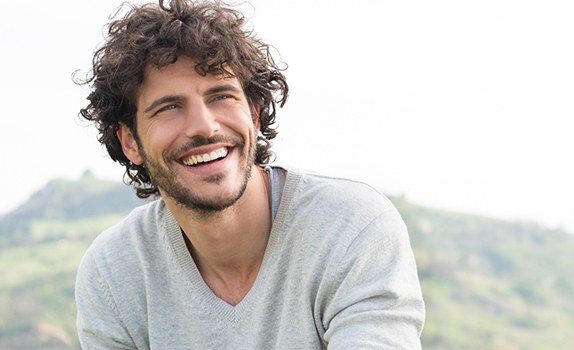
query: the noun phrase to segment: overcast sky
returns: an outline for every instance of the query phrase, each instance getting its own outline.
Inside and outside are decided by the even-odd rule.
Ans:
[[[568,0],[402,1],[252,0],[253,8],[243,4],[259,36],[276,48],[281,60],[290,65],[286,73],[292,92],[287,106],[279,112],[279,136],[276,143],[277,163],[367,181],[390,195],[404,195],[413,201],[437,207],[517,220],[536,221],[551,227],[564,226],[574,231],[574,167],[572,154],[574,147],[574,2]],[[121,0],[63,0],[56,2],[35,0],[3,4],[0,14],[0,102],[1,179],[5,189],[0,204],[0,214],[12,209],[54,177],[76,179],[88,168],[100,176],[120,180],[123,170],[109,159],[96,141],[94,129],[77,118],[78,109],[84,106],[87,90],[72,83],[71,75],[76,69],[84,73],[90,68],[92,52],[102,42],[103,26]]]

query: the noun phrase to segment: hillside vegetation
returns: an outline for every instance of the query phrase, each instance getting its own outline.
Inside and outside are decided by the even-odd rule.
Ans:
[[[574,236],[562,231],[545,229],[533,223],[514,223],[474,215],[443,211],[416,205],[402,198],[391,198],[402,214],[409,228],[427,308],[427,320],[422,339],[424,349],[569,349],[574,342],[574,258]],[[99,180],[87,172],[79,181],[53,180],[16,210],[0,218],[0,311],[0,349],[79,349],[75,329],[75,309],[73,295],[75,272],[84,251],[99,232],[120,220],[134,207],[141,204],[129,187],[119,183]]]
[[[534,223],[514,223],[478,216],[437,210],[414,205],[396,197],[394,201],[401,212],[409,229],[417,262],[428,314],[423,339],[424,349],[570,349],[574,341],[574,260],[572,253],[574,246],[574,236],[564,231],[544,229]]]

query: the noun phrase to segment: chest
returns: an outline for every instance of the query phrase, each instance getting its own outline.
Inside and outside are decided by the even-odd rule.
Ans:
[[[256,283],[239,303],[233,306],[204,288],[193,290],[178,290],[176,286],[164,288],[162,293],[153,293],[155,297],[147,299],[147,331],[137,332],[146,337],[151,349],[234,349],[240,344],[243,349],[285,349],[290,348],[323,349],[321,317],[316,307],[316,301],[306,288],[297,280],[290,281],[285,275],[281,283],[274,280],[275,288],[265,288],[261,291]]]

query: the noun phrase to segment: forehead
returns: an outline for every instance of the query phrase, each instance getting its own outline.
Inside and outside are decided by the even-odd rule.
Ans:
[[[156,85],[175,84],[185,82],[197,84],[222,82],[240,84],[239,80],[234,76],[233,72],[229,67],[225,67],[225,71],[222,71],[221,74],[200,74],[196,68],[197,64],[194,60],[187,56],[178,56],[176,62],[162,67],[158,67],[154,65],[149,65],[144,72],[143,82],[140,86],[140,90]]]

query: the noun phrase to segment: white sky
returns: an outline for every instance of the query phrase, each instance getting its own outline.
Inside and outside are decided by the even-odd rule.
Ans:
[[[438,207],[505,218],[539,222],[550,227],[566,227],[574,232],[574,165],[572,161],[574,113],[574,2],[569,0],[403,1],[252,0],[255,32],[274,47],[290,66],[286,73],[292,92],[287,106],[279,112],[280,134],[275,144],[278,163],[364,180],[392,195],[403,194],[415,202]],[[1,181],[4,187],[0,208],[0,214],[12,209],[54,177],[78,178],[86,168],[105,178],[121,179],[122,169],[110,160],[96,141],[95,130],[77,119],[77,112],[85,103],[86,89],[72,84],[71,73],[76,70],[88,71],[93,50],[102,42],[103,26],[121,0],[63,0],[56,2],[34,0],[4,4],[0,15],[0,141]]]

